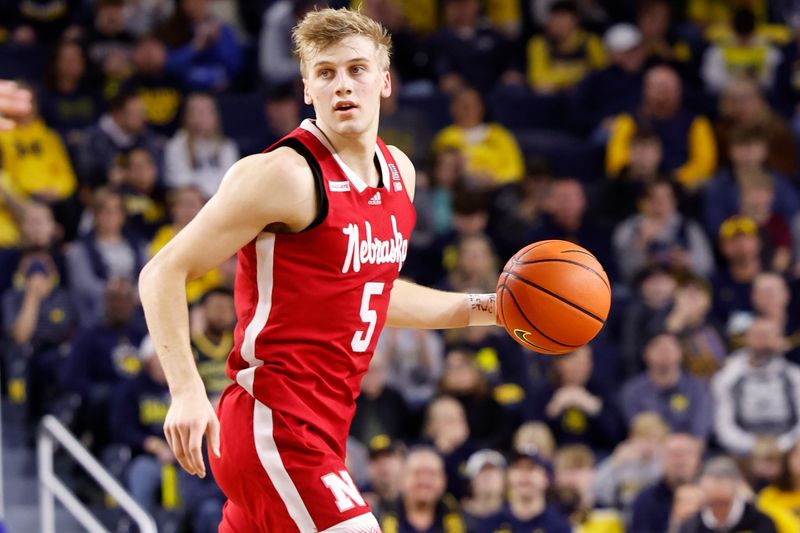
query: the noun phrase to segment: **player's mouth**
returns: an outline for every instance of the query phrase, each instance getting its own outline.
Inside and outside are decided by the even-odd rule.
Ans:
[[[334,106],[334,112],[338,114],[347,114],[358,108],[358,105],[351,101],[339,101]]]

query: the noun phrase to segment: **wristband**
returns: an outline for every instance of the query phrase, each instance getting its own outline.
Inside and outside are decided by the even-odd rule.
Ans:
[[[487,326],[496,325],[497,321],[496,316],[496,294],[491,293],[487,294],[467,294],[468,308],[468,326]]]

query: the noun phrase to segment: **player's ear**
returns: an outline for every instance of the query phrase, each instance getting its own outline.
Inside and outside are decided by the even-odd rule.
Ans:
[[[392,92],[391,72],[387,69],[384,73],[382,90],[381,91],[381,95],[384,99],[390,96]]]
[[[309,92],[308,87],[307,79],[305,77],[302,79],[303,83],[303,91],[304,101],[306,105],[313,105],[313,101]]]

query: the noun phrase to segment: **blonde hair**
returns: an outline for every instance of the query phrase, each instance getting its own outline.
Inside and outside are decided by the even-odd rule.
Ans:
[[[513,449],[518,450],[534,446],[545,458],[552,459],[556,448],[555,440],[548,426],[540,422],[526,422],[518,428],[513,437]]]
[[[560,448],[556,453],[553,461],[555,470],[586,468],[593,468],[595,464],[594,454],[591,449],[584,445],[579,444],[569,445]]]
[[[651,437],[662,441],[669,433],[670,429],[661,416],[654,412],[642,412],[634,417],[631,423],[629,432],[631,437]]]
[[[387,30],[378,22],[360,12],[345,8],[335,9],[327,8],[309,12],[294,28],[292,34],[295,52],[300,60],[301,71],[305,77],[308,63],[313,56],[348,37],[363,36],[371,39],[377,48],[377,54],[380,68],[388,71],[390,63],[391,38]]]

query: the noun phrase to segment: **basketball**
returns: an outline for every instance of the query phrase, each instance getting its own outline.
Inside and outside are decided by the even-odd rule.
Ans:
[[[514,339],[525,347],[544,354],[561,354],[573,351],[587,343],[594,338],[604,325],[610,309],[611,291],[608,278],[601,264],[589,251],[570,242],[559,240],[547,240],[531,244],[522,249],[507,262],[499,278],[497,288],[498,312],[506,330]]]

